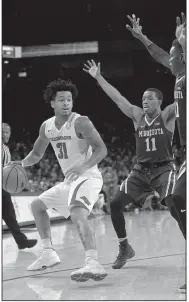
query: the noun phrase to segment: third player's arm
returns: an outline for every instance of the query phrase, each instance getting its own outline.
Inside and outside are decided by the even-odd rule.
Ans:
[[[149,40],[147,36],[145,36],[142,32],[142,25],[141,27],[139,23],[140,19],[138,17],[137,21],[135,15],[132,15],[132,17],[128,16],[127,16],[130,21],[132,25],[132,28],[130,25],[126,25],[127,29],[132,33],[132,35],[143,43],[152,57],[159,63],[170,69],[169,60],[169,53],[168,53],[161,48],[150,40]]]
[[[174,102],[174,103],[166,107],[162,112],[162,118],[166,127],[170,132],[174,133],[175,125],[176,116],[177,106],[176,102]]]
[[[39,135],[37,139],[34,144],[32,151],[22,160],[22,164],[24,167],[29,166],[31,166],[35,164],[40,161],[44,154],[47,147],[49,143],[49,141],[46,136],[45,133],[45,121],[41,126],[39,131]]]
[[[78,118],[77,119],[75,123],[75,130],[77,134],[80,138],[85,140],[88,144],[89,145],[91,145],[93,151],[91,157],[87,160],[85,164],[87,169],[88,169],[98,164],[107,154],[107,149],[100,135],[96,129],[93,124],[89,119],[88,117],[82,116]]]

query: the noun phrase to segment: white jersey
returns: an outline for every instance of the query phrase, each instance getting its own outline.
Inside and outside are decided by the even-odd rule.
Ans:
[[[45,134],[49,140],[52,146],[63,173],[66,177],[66,173],[70,171],[69,170],[75,166],[84,164],[88,160],[92,153],[92,147],[87,144],[85,140],[78,137],[75,131],[75,123],[76,119],[81,115],[73,112],[66,123],[62,126],[60,130],[57,129],[55,125],[55,116],[51,118],[46,121]],[[97,165],[86,171],[89,172],[96,173],[100,174]]]

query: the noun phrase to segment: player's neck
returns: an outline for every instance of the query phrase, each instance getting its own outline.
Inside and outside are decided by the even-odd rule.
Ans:
[[[161,109],[159,109],[159,110],[149,115],[150,114],[146,114],[146,115],[149,119],[153,119],[157,117],[161,112]]]
[[[72,114],[72,112],[68,115],[55,115],[55,121],[57,125],[62,125],[67,122]]]

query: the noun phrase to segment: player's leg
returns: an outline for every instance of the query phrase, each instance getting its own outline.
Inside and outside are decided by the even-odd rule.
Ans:
[[[107,274],[102,266],[98,261],[98,257],[97,253],[95,235],[94,231],[92,228],[90,220],[87,219],[94,205],[97,200],[102,187],[102,179],[100,178],[86,179],[81,178],[74,182],[73,186],[71,187],[69,199],[69,203],[71,219],[76,226],[81,240],[85,251],[85,265],[80,269],[71,273],[71,279],[78,282],[82,282],[86,281],[91,278],[96,281],[99,281],[105,278]]]
[[[68,194],[64,195],[65,192],[64,187],[64,183],[62,183],[44,192],[37,198],[33,200],[31,204],[31,208],[41,240],[43,249],[41,256],[34,262],[28,267],[28,270],[36,271],[37,270],[43,270],[50,267],[57,265],[61,262],[59,257],[53,248],[52,243],[50,227],[50,219],[46,209],[51,208],[56,208],[60,204],[64,205],[67,202]],[[66,219],[68,217],[65,215]]]
[[[184,162],[180,169],[179,173],[175,187],[173,194],[173,202],[174,208],[179,218],[180,223],[180,227],[182,231],[184,237],[186,240],[186,162]],[[185,293],[186,293],[186,284],[185,284],[179,288],[180,292]]]
[[[178,211],[175,209],[173,200],[173,195],[174,189],[176,185],[176,173],[174,169],[171,169],[171,165],[169,170],[168,168],[167,170],[166,166],[164,171],[163,168],[161,168],[162,172],[152,181],[152,185],[156,188],[156,190],[159,194],[162,201],[161,202],[162,204],[167,206],[169,209],[170,213],[172,216],[177,222],[183,235],[184,235],[183,229],[180,218],[179,219]]]
[[[186,240],[186,163],[184,163],[181,167],[176,183],[173,194],[173,205],[178,217],[179,217],[179,225],[183,234],[183,235]]]
[[[16,219],[16,216],[14,206],[11,199],[11,195],[7,192],[3,190],[2,191],[2,217],[6,224],[10,230],[16,243],[17,243],[19,249],[31,248],[36,245],[37,241],[36,239],[28,239],[25,234],[23,234],[20,230],[20,228]]]
[[[118,238],[119,244],[119,253],[115,261],[111,267],[115,269],[119,269],[124,266],[127,260],[133,257],[135,253],[131,246],[128,243],[124,214],[123,214],[125,206],[132,202],[142,207],[141,200],[144,201],[151,191],[148,188],[148,182],[147,177],[142,171],[134,170],[129,174],[127,179],[123,182],[117,194],[111,203],[111,215],[112,223]],[[137,165],[139,170],[140,166]]]

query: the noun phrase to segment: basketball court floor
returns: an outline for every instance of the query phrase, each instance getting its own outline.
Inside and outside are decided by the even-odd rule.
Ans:
[[[170,215],[168,211],[157,211],[149,212],[146,211],[137,213],[125,213],[129,241],[135,250],[136,254],[135,257],[128,261],[125,267],[119,270],[112,270],[111,265],[117,256],[118,248],[118,243],[111,222],[109,215],[103,215],[92,218],[91,221],[96,232],[99,260],[104,266],[109,275],[101,282],[96,282],[91,280],[84,283],[79,283],[73,282],[70,278],[70,273],[74,270],[78,269],[84,262],[84,252],[75,227],[70,221],[58,223],[52,225],[52,233],[53,245],[60,257],[62,262],[59,266],[39,272],[27,272],[26,267],[33,262],[39,254],[41,247],[40,243],[30,250],[18,251],[13,239],[10,234],[3,235],[3,281],[2,290],[3,300],[97,300],[186,300],[186,296],[180,293],[178,288],[185,283],[185,243],[181,233],[175,221]],[[37,230],[25,232],[29,238],[38,238]]]

